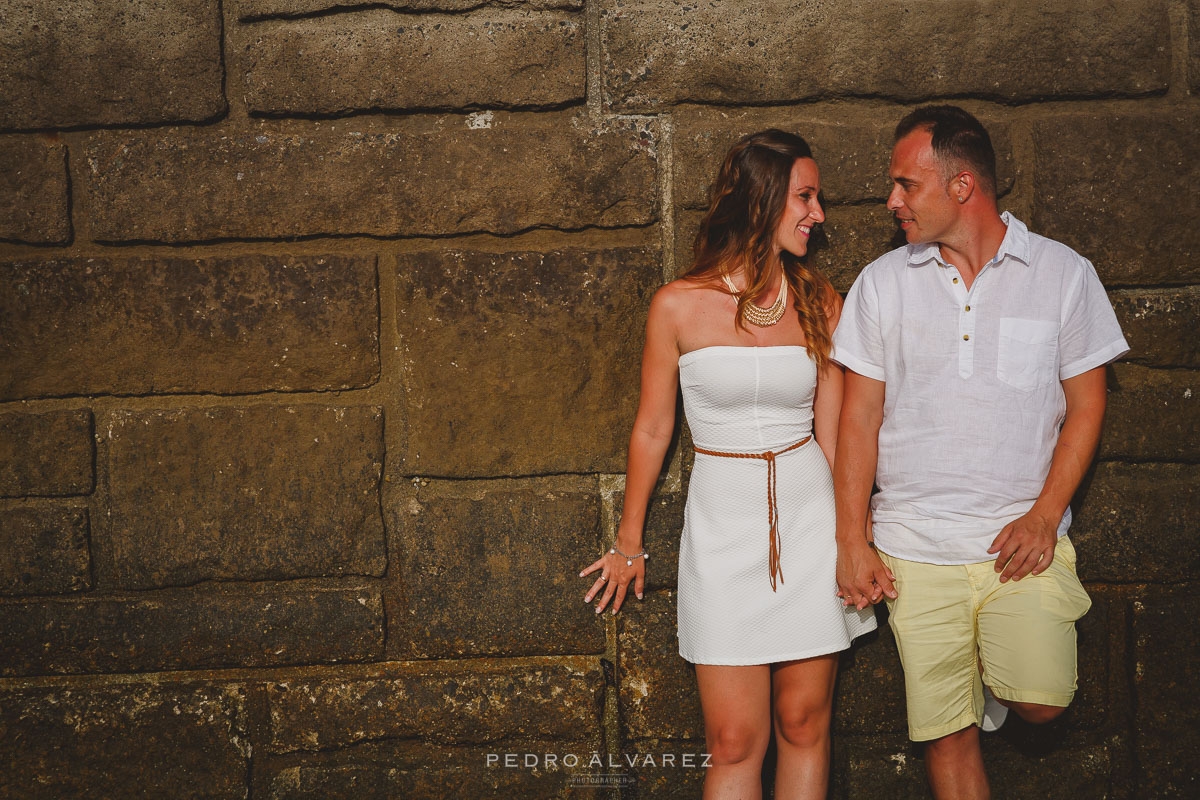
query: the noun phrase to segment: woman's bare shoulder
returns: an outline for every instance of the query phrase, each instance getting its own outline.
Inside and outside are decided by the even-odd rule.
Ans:
[[[688,278],[679,278],[668,283],[657,290],[651,303],[650,315],[664,321],[668,321],[675,331],[681,332],[693,326],[696,319],[708,316],[719,302],[718,292],[711,281]]]
[[[661,306],[664,310],[685,312],[694,307],[696,303],[705,301],[709,292],[705,291],[715,289],[712,281],[692,278],[678,278],[664,285],[656,291],[652,303]]]
[[[663,285],[654,291],[654,298],[650,303],[650,309],[658,308],[660,312],[674,313],[694,302],[696,289],[702,285],[688,278],[677,278],[670,283]]]

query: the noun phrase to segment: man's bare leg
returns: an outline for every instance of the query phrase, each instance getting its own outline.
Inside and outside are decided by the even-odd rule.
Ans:
[[[991,796],[984,768],[979,740],[979,729],[973,724],[961,730],[928,742],[926,746],[925,757],[927,775],[934,795],[939,800],[988,800]]]

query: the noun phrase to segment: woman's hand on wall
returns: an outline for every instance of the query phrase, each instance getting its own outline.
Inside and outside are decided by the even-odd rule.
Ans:
[[[599,595],[600,599],[595,608],[595,613],[600,614],[612,600],[611,613],[616,615],[622,604],[632,581],[635,595],[640,599],[643,597],[646,558],[643,554],[631,558],[621,555],[612,548],[580,573],[580,577],[585,577],[599,570],[599,575],[584,597],[584,603],[590,603]]]

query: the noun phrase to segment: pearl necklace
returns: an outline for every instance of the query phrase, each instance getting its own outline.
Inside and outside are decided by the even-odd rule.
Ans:
[[[786,278],[786,274],[781,271],[781,287],[776,300],[771,307],[767,308],[760,307],[751,302],[745,305],[742,311],[742,316],[747,322],[760,327],[768,327],[777,323],[782,317],[786,309],[788,289]],[[722,277],[731,294],[736,297],[738,293],[727,273],[722,275]]]

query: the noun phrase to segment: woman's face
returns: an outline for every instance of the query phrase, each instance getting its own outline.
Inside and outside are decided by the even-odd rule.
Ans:
[[[804,256],[813,225],[824,221],[825,217],[818,199],[820,188],[819,172],[815,161],[810,158],[799,158],[793,163],[786,204],[783,215],[774,236],[774,248],[776,255],[784,250],[797,256]]]

